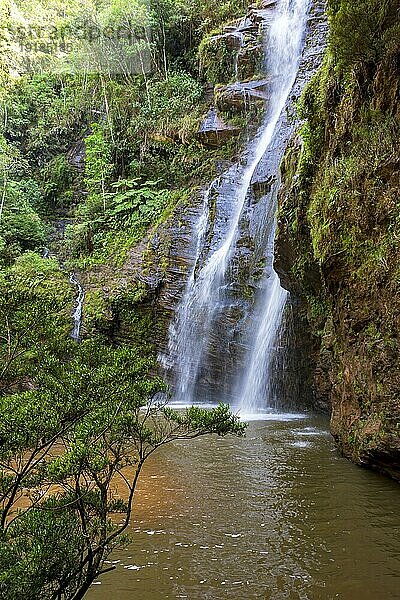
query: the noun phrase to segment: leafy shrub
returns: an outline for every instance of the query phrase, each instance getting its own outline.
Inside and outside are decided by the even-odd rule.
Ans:
[[[163,189],[157,191],[156,187],[160,182],[147,181],[145,185],[139,186],[138,180],[130,180],[116,183],[113,187],[126,189],[109,195],[109,208],[107,209],[106,216],[114,228],[118,228],[122,225],[135,229],[139,229],[148,226],[158,218],[168,205],[170,198],[170,191]]]
[[[155,81],[149,90],[148,103],[142,105],[138,120],[132,124],[143,128],[151,134],[161,136],[165,136],[185,142],[190,135],[197,129],[198,123],[196,117],[200,116],[196,110],[201,100],[203,93],[201,85],[188,74],[184,72],[177,72],[169,75],[168,79],[161,81]]]
[[[71,200],[72,193],[71,188],[73,187],[77,174],[75,170],[69,163],[67,157],[63,154],[59,154],[50,161],[43,170],[42,174],[44,181],[44,194],[46,201],[46,209],[62,208],[65,203]]]
[[[45,240],[45,227],[39,216],[34,211],[28,210],[19,210],[19,211],[7,213],[4,217],[0,228],[1,234],[7,244],[18,244],[21,248],[21,250],[36,249],[42,246]]]
[[[0,234],[6,244],[14,248],[14,252],[19,249],[20,251],[29,250],[34,250],[44,245],[46,230],[44,223],[36,212],[34,207],[40,204],[41,200],[41,192],[36,182],[32,180],[22,180],[20,181],[12,181],[5,184],[4,195],[3,211],[0,222]]]
[[[92,117],[91,111],[94,104],[100,106],[97,77],[71,76],[59,76],[50,74],[36,75],[23,75],[15,80],[11,80],[4,92],[4,103],[0,108],[0,113],[4,137],[22,151],[33,169],[41,168],[56,155],[67,151],[84,133]]]

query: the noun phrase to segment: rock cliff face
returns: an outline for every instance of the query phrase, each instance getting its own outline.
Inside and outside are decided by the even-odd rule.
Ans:
[[[256,172],[240,231],[231,306],[215,331],[214,352],[204,373],[203,386],[214,389],[217,397],[222,393],[221,382],[234,372],[243,350],[237,343],[237,332],[246,325],[246,315],[251,310],[264,258],[257,251],[267,198],[276,183],[276,172],[283,156],[279,220],[275,267],[285,288],[291,292],[290,330],[287,336],[292,355],[284,377],[302,402],[332,414],[332,432],[344,454],[359,464],[370,465],[400,480],[400,372],[398,363],[400,346],[399,254],[399,218],[400,162],[397,143],[400,138],[400,51],[396,34],[375,55],[374,61],[364,59],[360,47],[356,63],[339,62],[333,43],[340,56],[340,39],[336,33],[322,67],[309,85],[302,99],[302,118],[306,121],[300,129],[295,105],[303,90],[320,65],[325,46],[327,24],[324,15],[324,2],[317,0],[311,9],[307,42],[292,97],[282,117],[282,134]],[[116,342],[124,341],[139,330],[155,346],[168,369],[175,359],[168,354],[168,331],[182,297],[196,254],[195,228],[203,207],[203,191],[200,187],[181,201],[167,220],[131,251],[119,272],[112,272],[104,266],[86,275],[86,288],[97,306],[95,318],[87,307],[86,327],[95,327]],[[266,79],[260,75],[261,30],[267,26],[275,2],[265,2],[258,10],[252,9],[245,18],[226,27],[222,33],[207,39],[203,48],[204,70],[209,74],[210,110],[198,135],[204,145],[217,145],[239,132],[224,119],[266,102]],[[218,205],[210,194],[208,248],[218,240],[226,223],[224,217],[229,188],[226,194],[219,193]],[[233,164],[222,160],[216,167],[222,175]],[[384,31],[371,33],[371,39],[383,37]],[[230,353],[220,351],[228,342]],[[353,22],[362,24],[362,13]]]
[[[276,175],[287,143],[296,125],[294,106],[304,87],[320,64],[326,37],[326,23],[323,12],[324,2],[315,3],[310,17],[306,43],[298,75],[289,101],[279,124],[280,135],[275,137],[266,155],[256,170],[239,223],[239,238],[230,270],[224,299],[220,298],[218,313],[214,318],[213,326],[209,334],[209,344],[196,385],[199,396],[211,400],[229,399],[233,401],[234,386],[245,349],[248,320],[261,284],[265,267],[265,255],[270,221],[274,219],[268,208],[271,204],[270,197],[277,185]],[[200,261],[219,248],[228,230],[235,207],[231,205],[235,200],[234,188],[239,180],[235,165],[228,171],[224,165],[222,178],[215,181],[208,199],[209,220],[205,246]],[[268,31],[273,2],[268,7],[257,13],[257,22]],[[229,89],[252,88],[252,83],[243,83],[230,84]],[[167,364],[173,364],[176,358],[163,354]],[[165,279],[166,288],[170,287],[171,273]],[[241,162],[249,160],[247,151],[243,152]],[[181,296],[185,288],[187,276],[182,279]],[[192,267],[194,253],[187,267]],[[176,256],[183,250],[176,247]]]
[[[140,320],[143,327],[143,335],[153,343],[167,368],[173,363],[174,357],[169,357],[168,342],[168,330],[185,289],[188,276],[195,260],[196,248],[195,230],[203,205],[203,191],[199,188],[179,204],[168,219],[154,231],[138,246],[131,250],[125,263],[119,272],[112,272],[105,266],[87,274],[85,284],[90,304],[95,304],[102,309],[102,318],[91,318],[89,305],[86,310],[86,327],[95,327],[115,341],[122,341],[131,335],[130,322]],[[263,269],[262,223],[267,219],[266,209],[268,198],[276,184],[276,174],[287,144],[296,126],[295,105],[303,89],[321,63],[326,37],[325,2],[319,0],[314,3],[309,17],[307,39],[297,79],[280,125],[281,132],[253,177],[251,196],[241,222],[240,239],[234,263],[234,282],[232,286],[232,301],[215,331],[214,350],[204,374],[203,382],[208,391],[212,388],[218,399],[224,391],[223,382],[236,376],[237,362],[243,350],[238,342],[240,330],[246,327],[246,317],[251,309]],[[265,103],[265,81],[255,69],[260,67],[259,59],[250,74],[248,55],[253,44],[262,49],[262,38],[268,26],[275,3],[267,1],[258,9],[251,9],[246,17],[233,25],[222,35],[206,42],[224,47],[224,57],[230,51],[234,66],[232,74],[244,72],[257,78],[253,81],[229,83],[229,73],[225,72],[225,87],[214,89],[215,95],[209,103],[222,109],[220,115],[212,108],[202,127],[213,143],[213,125],[216,138],[224,128],[221,115],[230,112],[229,107],[220,100],[223,95],[236,94],[235,106],[241,110],[253,104]],[[231,180],[224,178],[218,184],[218,194],[210,196],[208,232],[205,253],[217,244],[227,225]],[[224,174],[233,164],[222,160],[217,166],[217,171]],[[240,34],[240,44],[233,44],[232,37]],[[217,81],[211,79],[212,86]],[[208,138],[202,142],[209,144]]]
[[[387,40],[375,61],[360,60],[352,64],[337,61],[340,50],[342,21],[332,16],[332,42],[323,67],[308,88],[303,100],[303,113],[307,120],[300,133],[293,138],[282,166],[283,183],[280,195],[279,229],[276,250],[276,266],[283,284],[299,301],[295,308],[296,333],[299,377],[304,382],[303,391],[312,390],[313,405],[332,411],[332,432],[344,454],[359,464],[376,468],[400,480],[400,368],[399,225],[400,159],[398,149],[400,134],[400,49],[397,36]],[[373,35],[383,38],[387,30],[377,31]],[[391,27],[396,26],[396,18],[389,21]]]

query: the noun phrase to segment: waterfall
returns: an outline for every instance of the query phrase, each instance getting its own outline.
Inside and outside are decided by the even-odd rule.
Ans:
[[[197,245],[196,260],[177,314],[176,321],[171,328],[169,344],[170,355],[175,357],[176,363],[175,399],[180,402],[191,403],[197,399],[195,392],[209,357],[214,352],[213,345],[219,334],[217,325],[218,317],[229,305],[234,274],[234,261],[241,222],[251,194],[251,185],[258,169],[279,133],[279,124],[296,77],[302,50],[309,0],[281,0],[266,34],[266,67],[270,83],[268,106],[263,124],[243,155],[242,160],[213,182],[205,195],[205,200],[197,232]],[[267,209],[270,218],[262,237],[266,239],[266,263],[264,279],[253,317],[250,321],[251,333],[246,336],[251,344],[241,368],[237,367],[242,383],[228,382],[231,386],[236,387],[242,410],[252,411],[268,404],[266,379],[269,372],[269,362],[286,301],[286,293],[280,286],[278,277],[273,269],[273,261],[277,183],[269,197],[269,205]],[[222,199],[226,223],[213,235],[208,254],[203,250],[208,233],[212,233],[212,224],[209,217],[210,208],[218,199]],[[279,170],[276,164],[275,173]]]
[[[74,325],[73,329],[71,333],[71,338],[77,342],[81,341],[80,340],[80,333],[82,321],[83,305],[85,297],[85,293],[83,287],[78,280],[75,273],[71,273],[70,278],[70,283],[78,288],[78,295],[76,299],[76,306],[73,312],[72,316]]]
[[[239,385],[239,406],[242,413],[253,414],[267,407],[273,408],[275,403],[271,383],[272,379],[271,362],[275,348],[275,344],[288,294],[280,285],[279,278],[271,265],[271,270],[255,311],[256,323],[254,338],[245,361],[248,366],[243,380]],[[272,23],[270,33],[270,42],[272,51],[267,58],[267,68],[278,81],[281,77],[281,82],[278,86],[278,94],[287,98],[294,83],[301,54],[303,34],[308,7],[308,3],[303,0],[282,0],[277,17]],[[271,234],[272,264],[276,228],[275,219]],[[279,184],[277,184],[271,198],[272,203],[276,208],[276,200]]]
[[[197,300],[197,284],[196,271],[201,256],[203,244],[206,237],[209,214],[208,208],[210,196],[216,183],[214,181],[204,194],[202,212],[196,226],[196,246],[194,266],[190,273],[185,293],[179,308],[176,321],[171,327],[169,343],[170,356],[180,356],[179,367],[179,373],[175,389],[175,397],[178,402],[183,401],[188,397],[193,398],[195,380],[191,376],[192,372],[196,371],[200,362],[203,349],[201,343],[193,344],[198,334],[198,324],[195,319]],[[163,366],[168,366],[165,361]]]
[[[253,319],[255,325],[252,329],[252,338],[245,361],[247,368],[238,381],[237,388],[238,407],[242,416],[254,415],[269,409],[275,408],[277,403],[273,393],[273,386],[272,359],[275,353],[275,346],[284,310],[289,293],[281,287],[279,278],[272,266],[265,278],[263,288],[258,301]],[[275,233],[275,226],[272,232]]]

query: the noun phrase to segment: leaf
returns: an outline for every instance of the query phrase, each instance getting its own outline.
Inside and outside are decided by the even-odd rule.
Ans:
[[[128,179],[120,180],[112,184],[111,183],[111,187],[115,189],[126,188],[133,188],[138,186],[138,182],[140,181],[140,178],[134,178],[132,179],[126,180]]]

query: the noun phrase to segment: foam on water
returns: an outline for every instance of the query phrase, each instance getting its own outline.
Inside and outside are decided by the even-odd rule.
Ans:
[[[307,414],[303,413],[282,412],[274,410],[262,410],[255,412],[246,412],[234,406],[231,406],[231,411],[239,416],[241,421],[245,422],[266,421],[275,421],[286,422],[294,420],[302,420],[307,418]],[[214,403],[195,402],[191,404],[187,403],[171,401],[168,405],[171,408],[175,410],[185,410],[191,408],[192,406],[204,409],[214,409],[218,407],[218,404]]]

